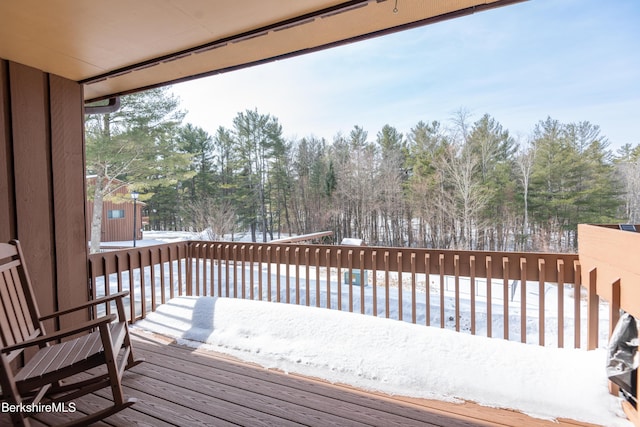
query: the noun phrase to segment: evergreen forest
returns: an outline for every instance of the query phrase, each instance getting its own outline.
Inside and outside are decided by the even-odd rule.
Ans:
[[[420,120],[405,135],[389,124],[371,133],[356,124],[347,134],[337,133],[330,141],[312,136],[288,140],[278,118],[255,109],[238,112],[231,128],[219,127],[213,134],[184,121],[179,102],[166,87],[123,97],[119,112],[86,116],[87,173],[101,178],[87,193],[93,201],[108,200],[122,182],[140,192],[152,229],[202,231],[212,240],[230,239],[239,234],[249,233],[253,241],[267,241],[286,235],[332,230],[336,243],[347,237],[363,239],[368,245],[507,251],[549,251],[572,252],[577,249],[577,223],[638,223],[640,219],[640,145],[627,144],[614,151],[597,125],[589,122],[563,123],[550,117],[541,118],[526,137],[515,137],[488,113],[476,118],[462,108],[447,121]]]

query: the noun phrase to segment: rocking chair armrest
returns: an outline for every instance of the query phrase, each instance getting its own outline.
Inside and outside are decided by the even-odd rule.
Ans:
[[[68,309],[62,310],[40,317],[41,321],[62,316],[79,310],[88,308],[97,305],[119,299],[129,295],[129,291],[124,291],[114,294],[98,298]]]
[[[48,342],[61,339],[85,331],[94,329],[104,324],[109,324],[118,318],[115,314],[110,314],[84,323],[80,325],[68,328],[45,335],[34,338],[12,345],[4,347],[0,350],[5,353],[9,353],[13,351],[35,346],[40,346]]]

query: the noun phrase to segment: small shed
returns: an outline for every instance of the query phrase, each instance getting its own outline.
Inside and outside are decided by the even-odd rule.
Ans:
[[[101,231],[101,242],[128,241],[133,240],[134,226],[134,201],[130,196],[131,192],[125,182],[121,182],[122,185],[113,193],[110,199],[103,202],[103,211]],[[135,216],[136,240],[142,240],[143,217],[142,213],[147,204],[138,200],[136,203]],[[86,220],[87,240],[90,240],[91,223],[93,218],[94,204],[93,200],[87,199],[86,204],[87,215]],[[91,176],[87,178],[87,186],[95,185],[95,177]]]

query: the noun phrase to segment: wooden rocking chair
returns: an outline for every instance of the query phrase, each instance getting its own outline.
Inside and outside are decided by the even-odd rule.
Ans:
[[[121,378],[125,370],[141,362],[133,357],[122,299],[129,292],[123,292],[94,300],[80,306],[41,317],[37,306],[19,242],[15,240],[8,244],[0,243],[0,339],[0,385],[2,389],[2,401],[14,406],[10,412],[14,425],[29,426],[29,418],[46,404],[59,407],[79,397],[105,387],[112,387],[113,405],[73,421],[67,425],[85,425],[107,417],[135,403],[135,399],[124,399]],[[110,314],[70,328],[50,333],[45,332],[43,321],[101,304],[109,304],[115,300],[118,315]],[[76,375],[100,366],[104,367],[101,372]]]

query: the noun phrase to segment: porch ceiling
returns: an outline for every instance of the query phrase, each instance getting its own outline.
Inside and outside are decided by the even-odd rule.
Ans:
[[[328,47],[347,42],[451,18],[484,9],[517,2],[523,0],[397,0],[307,0],[303,1],[273,0],[214,1],[208,0],[50,0],[0,1],[0,57],[34,67],[85,84],[85,100],[96,100],[141,89],[217,73]]]

